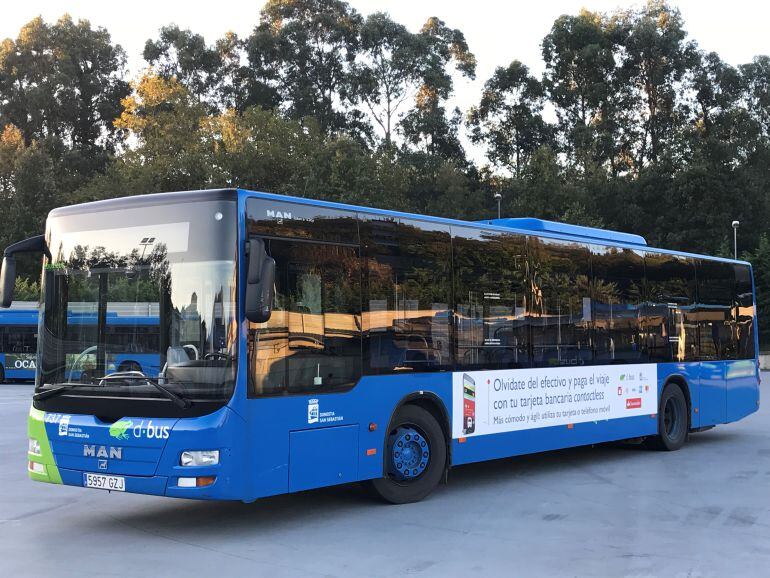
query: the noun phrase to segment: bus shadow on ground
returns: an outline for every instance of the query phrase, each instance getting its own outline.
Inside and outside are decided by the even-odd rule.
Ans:
[[[252,503],[181,500],[157,498],[136,508],[118,506],[110,511],[109,515],[93,522],[97,526],[102,522],[106,530],[118,523],[131,529],[193,539],[205,527],[207,537],[226,538],[231,535],[241,537],[246,530],[250,537],[266,536],[274,531],[316,527],[321,528],[332,518],[349,515],[366,515],[389,508],[396,517],[404,512],[401,508],[423,507],[419,505],[393,506],[385,504],[368,492],[363,484],[355,483],[259,499]],[[661,453],[647,449],[643,444],[612,443],[558,450],[459,466],[450,471],[448,485],[443,485],[424,502],[431,508],[437,502],[453,500],[472,487],[474,491],[493,490],[497,487],[513,484],[525,476],[528,483],[549,480],[571,468],[588,468],[603,471],[627,465],[629,461],[654,459]],[[734,442],[742,433],[723,430],[716,430],[691,436],[688,445],[680,452],[706,450],[711,453],[716,446]]]

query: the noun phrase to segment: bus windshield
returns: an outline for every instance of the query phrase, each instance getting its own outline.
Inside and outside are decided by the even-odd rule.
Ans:
[[[44,265],[44,316],[42,324],[40,390],[67,384],[76,392],[123,397],[162,397],[162,393],[150,383],[150,379],[188,399],[225,400],[230,397],[235,379],[237,333],[236,328],[235,205],[225,201],[198,202],[181,205],[142,206],[140,198],[136,206],[116,211],[55,215],[49,219],[49,246],[54,257]]]

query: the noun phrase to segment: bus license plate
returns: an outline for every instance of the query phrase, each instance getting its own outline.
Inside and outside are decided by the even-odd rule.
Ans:
[[[89,473],[84,473],[84,486],[86,487],[114,491],[125,492],[125,478],[120,476],[112,476]]]

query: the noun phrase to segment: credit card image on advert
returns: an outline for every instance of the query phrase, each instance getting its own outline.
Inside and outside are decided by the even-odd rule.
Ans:
[[[463,434],[472,434],[475,430],[475,420],[476,422],[475,407],[476,387],[475,382],[471,377],[466,374],[463,374]]]

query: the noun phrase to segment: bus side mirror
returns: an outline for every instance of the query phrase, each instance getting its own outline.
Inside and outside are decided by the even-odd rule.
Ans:
[[[274,295],[275,269],[276,265],[275,260],[266,253],[265,245],[263,239],[249,239],[248,246],[248,266],[245,305],[245,316],[252,323],[262,323],[268,321],[271,315]]]
[[[14,295],[16,272],[16,258],[12,255],[5,255],[2,262],[2,270],[0,270],[0,307],[5,308],[10,308]]]
[[[16,263],[15,254],[21,252],[42,253],[51,259],[51,255],[46,242],[44,235],[38,235],[13,244],[5,249],[0,274],[0,307],[5,308],[9,308],[13,300],[15,284],[16,270]]]

